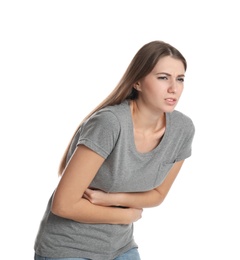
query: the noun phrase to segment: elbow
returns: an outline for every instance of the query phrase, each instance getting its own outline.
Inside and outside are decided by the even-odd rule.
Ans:
[[[50,209],[53,214],[59,217],[60,217],[73,220],[79,219],[80,215],[84,215],[84,210],[80,210],[85,208],[83,204],[85,200],[81,199],[80,201],[74,202],[58,200],[54,200],[53,198],[52,204]]]
[[[154,204],[153,207],[157,207],[161,205],[163,201],[163,199],[161,199],[157,200]]]
[[[72,213],[73,209],[73,207],[69,206],[72,204],[64,202],[60,201],[60,202],[53,199],[51,207],[51,211],[54,215],[64,218],[71,218]]]
[[[163,198],[159,199],[157,206],[160,206],[163,202],[165,198],[166,197],[161,197]]]
[[[51,212],[55,215],[61,217],[66,218],[66,217],[68,210],[65,206],[61,205],[58,204],[53,202],[51,206]]]
[[[164,200],[166,196],[167,195],[164,195],[160,192],[158,190],[154,190],[157,192],[157,196],[155,202],[155,207],[159,206],[160,205],[161,205]]]

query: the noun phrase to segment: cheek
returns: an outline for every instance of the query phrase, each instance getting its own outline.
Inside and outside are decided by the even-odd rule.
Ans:
[[[167,82],[162,82],[161,85],[159,81],[149,80],[144,82],[143,83],[141,86],[142,92],[147,94],[156,95],[158,93],[164,92],[164,89],[168,88],[167,87]]]
[[[181,94],[183,92],[184,86],[182,83],[180,86],[179,84],[179,94]]]
[[[156,98],[157,99],[164,95],[164,94],[169,86],[169,83],[166,81],[160,81],[155,78],[145,78],[141,83],[141,95],[148,97],[152,99]]]
[[[143,95],[146,96],[151,96],[151,98],[153,98],[159,96],[160,92],[161,92],[159,88],[151,86],[152,85],[147,85],[149,86],[145,86],[142,92]]]

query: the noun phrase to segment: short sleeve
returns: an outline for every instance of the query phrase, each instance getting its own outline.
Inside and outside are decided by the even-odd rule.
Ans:
[[[185,124],[184,128],[185,132],[184,136],[184,140],[182,142],[181,148],[178,153],[176,160],[176,161],[180,161],[185,159],[191,156],[192,152],[192,146],[193,140],[195,133],[195,127],[192,121],[190,120]]]
[[[120,126],[119,122],[117,118],[111,111],[105,110],[100,110],[93,115],[81,126],[79,138],[77,142],[77,145],[83,144],[100,155],[101,156],[106,159],[113,150],[118,139],[119,134],[120,130]]]

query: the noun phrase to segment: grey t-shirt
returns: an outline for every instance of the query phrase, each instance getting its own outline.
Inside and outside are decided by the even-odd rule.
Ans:
[[[185,159],[191,155],[191,147],[195,129],[191,119],[185,115],[175,110],[171,113],[166,113],[166,127],[164,135],[161,141],[157,147],[151,151],[146,153],[141,153],[136,150],[134,141],[133,126],[130,108],[127,100],[119,105],[111,106],[105,108],[99,111],[89,118],[80,128],[74,138],[68,154],[68,161],[78,144],[82,144],[90,148],[106,159],[90,185],[91,188],[101,189],[106,192],[138,192],[152,190],[161,184],[175,162]],[[85,224],[62,218],[50,213],[51,197],[41,224],[35,244],[35,250],[37,254],[48,257],[81,257],[96,260],[110,260],[132,248],[137,246],[133,237],[133,224],[127,225],[97,224]]]

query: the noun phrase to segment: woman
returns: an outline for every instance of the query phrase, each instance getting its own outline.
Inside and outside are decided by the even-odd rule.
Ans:
[[[191,146],[194,134],[194,126],[190,118],[175,110],[183,90],[185,72],[187,67],[186,61],[180,52],[172,46],[162,41],[153,41],[143,46],[136,54],[119,83],[110,95],[84,119],[74,134],[67,148],[60,165],[59,172],[61,178],[57,188],[50,199],[35,242],[35,259],[91,259],[95,260],[126,259],[136,260],[140,259],[136,243],[133,238],[133,223],[141,218],[143,208],[159,206],[165,198],[185,159],[191,155]]]

